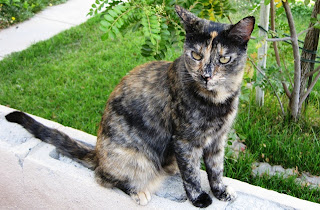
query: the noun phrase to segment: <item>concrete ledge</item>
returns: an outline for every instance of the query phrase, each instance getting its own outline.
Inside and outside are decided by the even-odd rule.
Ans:
[[[129,197],[119,190],[115,189],[107,189],[100,186],[95,182],[93,172],[68,158],[62,156],[58,154],[53,146],[42,142],[32,136],[19,125],[7,122],[4,116],[14,110],[10,108],[0,105],[0,190],[0,208],[31,209],[133,209],[195,209],[189,201],[179,202],[173,201],[154,195],[150,203],[144,207],[136,205]],[[224,178],[225,183],[232,186],[238,192],[238,198],[234,203],[221,202],[214,198],[213,203],[208,209],[320,209],[320,205],[268,190],[235,180],[228,178]],[[37,120],[46,125],[60,130],[73,137],[91,144],[95,144],[95,136],[90,135],[78,130],[63,126],[57,123],[34,116]],[[209,187],[205,172],[202,172],[202,183],[205,190],[209,191]],[[164,185],[161,190],[165,190],[169,188]],[[183,189],[180,193],[184,194]]]

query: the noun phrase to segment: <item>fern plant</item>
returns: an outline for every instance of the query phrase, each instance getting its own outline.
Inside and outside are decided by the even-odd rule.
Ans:
[[[88,14],[92,16],[95,15],[100,14],[102,18],[100,24],[100,28],[104,33],[101,39],[105,40],[110,37],[110,38],[115,39],[118,34],[124,34],[129,30],[135,31],[140,30],[145,38],[144,43],[141,47],[141,54],[147,57],[152,56],[156,59],[160,60],[164,58],[167,51],[168,47],[177,46],[183,39],[184,31],[174,10],[174,5],[178,4],[201,17],[213,20],[228,17],[229,13],[235,11],[231,6],[228,0],[201,0],[195,1],[187,0],[157,0],[153,1],[149,0],[129,0],[124,2],[116,0],[96,0]]]

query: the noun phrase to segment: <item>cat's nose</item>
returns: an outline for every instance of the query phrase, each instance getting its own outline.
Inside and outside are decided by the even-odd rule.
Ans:
[[[205,73],[207,74],[202,75],[202,78],[207,82],[211,79],[211,75],[209,73]]]

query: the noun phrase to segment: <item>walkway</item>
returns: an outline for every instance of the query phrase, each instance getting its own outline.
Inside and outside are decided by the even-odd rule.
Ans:
[[[37,14],[31,19],[13,26],[9,28],[0,30],[0,61],[7,55],[13,52],[21,51],[27,48],[31,45],[39,41],[46,40],[59,33],[74,26],[78,25],[86,21],[90,16],[86,16],[89,11],[94,0],[68,0],[66,3],[50,7],[41,12]]]

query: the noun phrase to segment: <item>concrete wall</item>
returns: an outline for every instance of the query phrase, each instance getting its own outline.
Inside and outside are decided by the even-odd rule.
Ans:
[[[154,195],[150,203],[146,207],[139,206],[132,201],[131,198],[119,190],[115,189],[107,189],[100,186],[95,182],[93,172],[68,158],[62,156],[58,154],[53,146],[42,142],[32,136],[19,125],[7,122],[4,116],[14,110],[0,105],[0,209],[93,209],[195,209],[189,201],[179,202],[174,201]],[[222,202],[215,199],[209,209],[290,209],[294,208],[303,209],[320,209],[320,205],[254,186],[233,179],[225,178],[224,181],[235,189],[239,195],[237,199],[234,203]],[[75,138],[83,140],[88,143],[95,144],[95,136],[37,117],[34,117],[39,121],[49,126],[60,130]],[[209,186],[206,177],[206,173],[202,171],[202,183],[205,190],[209,191]],[[178,194],[185,195],[181,186],[173,187],[177,192],[171,192],[174,198]],[[165,184],[162,188],[165,192],[157,194],[168,197],[170,184]]]

